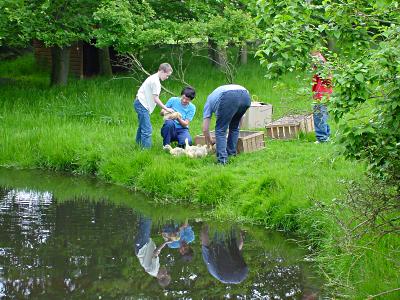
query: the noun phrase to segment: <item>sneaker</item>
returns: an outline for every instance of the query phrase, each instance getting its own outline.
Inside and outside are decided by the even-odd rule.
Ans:
[[[314,142],[314,144],[320,144],[321,142],[317,140],[317,141]]]

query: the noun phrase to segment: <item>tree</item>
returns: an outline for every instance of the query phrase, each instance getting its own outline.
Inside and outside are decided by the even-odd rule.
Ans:
[[[400,24],[399,2],[381,0],[369,1],[351,0],[346,2],[333,0],[319,1],[294,1],[286,2],[274,0],[258,1],[257,11],[258,11],[257,21],[264,31],[263,43],[257,53],[262,63],[266,68],[268,77],[278,76],[284,72],[304,69],[310,62],[308,58],[310,50],[319,46],[326,47],[329,40],[336,40],[337,53],[331,53],[329,58],[334,76],[334,95],[331,100],[330,110],[336,120],[340,122],[341,134],[339,139],[344,147],[344,155],[349,158],[367,160],[372,175],[396,184],[400,189],[400,89],[399,70],[400,52],[399,48]]]
[[[228,46],[244,48],[247,42],[254,40],[258,37],[258,31],[254,21],[254,17],[250,12],[247,5],[247,1],[196,1],[192,0],[186,1],[160,1],[148,0],[155,12],[155,16],[161,20],[153,22],[152,28],[158,28],[160,33],[162,30],[164,36],[163,41],[180,45],[194,43],[208,43],[208,57],[210,61],[224,72],[227,78],[227,81],[232,82],[234,73],[233,61],[235,63],[237,59],[233,59],[229,58],[227,51]],[[198,46],[197,52],[202,49]]]
[[[24,24],[24,28],[32,28],[31,38],[36,39],[44,43],[45,46],[51,47],[52,58],[51,85],[65,85],[67,82],[69,67],[69,58],[70,48],[73,43],[77,41],[89,41],[91,37],[92,25],[92,15],[97,5],[97,1],[91,0],[73,0],[67,1],[57,0],[53,1],[43,0],[31,0],[25,2],[26,9],[31,13]]]
[[[63,85],[67,83],[69,67],[69,55],[71,45],[78,41],[93,43],[100,48],[100,69],[106,74],[111,72],[110,68],[108,46],[112,45],[121,51],[143,43],[142,34],[143,24],[154,14],[146,1],[132,0],[105,0],[101,1],[89,0],[71,0],[67,1],[57,0],[53,1],[45,0],[35,0],[21,1],[5,0],[0,3],[1,12],[0,19],[0,45],[5,44],[10,45],[25,44],[33,39],[39,40],[47,47],[51,47],[52,59],[51,85]]]
[[[31,30],[24,25],[26,22],[28,16],[28,12],[23,4],[24,4],[24,0],[4,0],[0,2],[0,46],[4,46],[6,45],[11,47],[22,46],[26,46],[30,38]]]
[[[95,27],[93,34],[96,46],[100,49],[99,53],[100,75],[112,75],[109,52],[109,46],[113,46],[118,52],[125,52],[131,50],[134,44],[137,48],[141,43],[139,38],[144,28],[144,24],[154,15],[154,12],[145,0],[140,3],[138,1],[122,0],[103,0],[93,15]]]

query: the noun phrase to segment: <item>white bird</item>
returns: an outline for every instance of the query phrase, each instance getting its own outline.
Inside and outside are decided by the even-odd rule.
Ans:
[[[185,154],[185,149],[183,149],[179,147],[172,148],[170,145],[165,145],[163,148],[164,150],[169,151],[170,154],[174,156],[180,156]]]
[[[185,147],[184,149],[179,147],[172,148],[170,145],[166,145],[162,148],[167,151],[171,154],[171,155],[176,156],[186,155],[187,157],[194,158],[201,158],[206,156],[215,152],[215,150],[213,147],[209,147],[206,145],[189,146],[188,139],[185,139]]]
[[[163,119],[166,120],[174,120],[182,117],[182,115],[178,112],[174,111],[172,112],[164,112],[164,114]]]
[[[190,146],[188,142],[188,139],[185,139],[185,145],[186,143],[185,151],[187,156],[193,158],[201,157],[205,157],[208,153],[207,149],[207,145],[199,146],[201,145],[194,146]]]

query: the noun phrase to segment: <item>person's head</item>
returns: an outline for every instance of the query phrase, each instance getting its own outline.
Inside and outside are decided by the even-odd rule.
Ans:
[[[315,49],[310,52],[310,53],[313,63],[313,68],[315,68],[318,66],[316,65],[324,64],[326,61],[325,57],[322,54],[320,50],[316,49]]]
[[[195,97],[196,93],[194,88],[190,86],[188,86],[184,88],[183,89],[181,92],[181,101],[182,105],[188,105]]]
[[[194,252],[191,246],[184,241],[181,241],[179,251],[181,255],[182,260],[185,262],[190,262],[193,258],[193,256]]]
[[[158,71],[159,78],[163,81],[167,79],[172,74],[173,70],[170,64],[168,63],[164,63],[160,64]]]
[[[164,288],[168,286],[170,284],[171,280],[171,276],[169,275],[167,270],[165,266],[161,266],[157,274],[157,279],[160,286]]]

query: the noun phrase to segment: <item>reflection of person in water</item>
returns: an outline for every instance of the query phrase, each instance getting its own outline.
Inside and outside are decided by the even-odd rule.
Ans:
[[[192,260],[194,252],[192,248],[189,244],[194,241],[195,237],[192,227],[188,224],[188,220],[185,220],[184,224],[179,227],[176,225],[167,225],[163,227],[163,236],[168,236],[170,235],[180,237],[166,245],[170,248],[179,249],[180,255],[181,253],[182,260],[188,262]]]
[[[140,216],[139,221],[138,232],[135,238],[135,253],[138,258],[141,265],[147,273],[154,277],[158,279],[160,286],[165,287],[170,283],[171,277],[168,273],[165,267],[160,267],[159,259],[159,255],[161,251],[165,246],[167,244],[171,242],[171,240],[165,237],[165,242],[157,248],[154,242],[150,237],[151,229],[151,219],[146,217]]]
[[[232,229],[230,234],[227,236],[224,234],[216,231],[211,241],[209,237],[209,230],[208,225],[204,225],[201,232],[202,253],[204,261],[210,274],[223,283],[230,284],[237,284],[242,282],[248,275],[248,268],[242,256],[243,237],[241,232],[237,238],[237,231]]]

